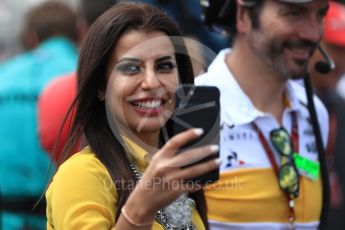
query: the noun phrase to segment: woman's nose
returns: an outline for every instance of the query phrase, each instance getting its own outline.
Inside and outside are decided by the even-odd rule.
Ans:
[[[142,89],[146,90],[155,89],[161,87],[161,84],[158,78],[159,77],[157,73],[152,69],[146,69],[143,80],[141,84]]]

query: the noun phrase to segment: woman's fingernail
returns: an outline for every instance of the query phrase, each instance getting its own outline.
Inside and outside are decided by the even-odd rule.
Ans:
[[[222,164],[222,160],[219,158],[218,158],[213,161],[219,166]]]
[[[199,135],[199,136],[203,134],[204,130],[201,128],[197,128],[193,130],[195,134]]]
[[[219,146],[217,145],[211,145],[211,147],[210,148],[213,153],[220,151],[219,150]]]

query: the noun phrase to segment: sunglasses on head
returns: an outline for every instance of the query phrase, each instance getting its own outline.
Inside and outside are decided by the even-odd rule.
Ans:
[[[278,174],[278,180],[280,188],[286,193],[294,198],[298,197],[299,191],[299,178],[298,171],[295,165],[293,156],[294,154],[290,137],[287,131],[283,128],[279,128],[271,131],[270,134],[270,138],[271,142],[276,149],[282,157],[282,163],[279,169]]]

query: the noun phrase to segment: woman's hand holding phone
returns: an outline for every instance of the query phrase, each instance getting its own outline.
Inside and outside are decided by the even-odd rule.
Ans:
[[[125,205],[136,208],[128,209],[129,215],[143,222],[153,220],[157,211],[168,205],[184,193],[194,192],[202,188],[203,184],[197,184],[185,183],[190,179],[197,177],[219,168],[220,162],[218,158],[210,160],[187,167],[180,167],[185,165],[189,165],[218,153],[219,145],[207,145],[183,151],[183,154],[177,154],[183,146],[190,142],[199,138],[203,133],[203,129],[194,128],[178,134],[173,137],[159,150],[155,153],[148,167],[142,177],[129,197]]]

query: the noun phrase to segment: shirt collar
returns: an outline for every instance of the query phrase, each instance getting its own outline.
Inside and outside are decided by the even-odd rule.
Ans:
[[[148,152],[141,147],[130,139],[128,137],[122,136],[126,149],[127,156],[129,157],[130,161],[134,161],[135,165],[143,172],[147,168],[149,163],[148,158]]]
[[[295,89],[294,84],[298,84],[298,83],[291,81],[293,80],[288,80],[286,84],[286,96],[289,102],[290,106],[291,107],[287,108],[288,110],[289,111],[296,111],[297,113],[301,112],[300,100],[299,99],[296,93],[295,94]]]
[[[244,92],[236,81],[227,65],[225,60],[226,56],[232,49],[223,49],[217,56],[214,61],[210,64],[209,70],[212,74],[212,78],[214,78],[214,85],[218,87],[221,91],[221,99],[220,97],[222,108],[221,107],[222,117],[222,121],[230,125],[240,125],[249,123],[255,120],[256,118],[266,116],[267,114],[255,108],[255,107],[249,98]],[[291,80],[288,80],[286,86],[286,96],[290,106],[287,110],[290,111],[300,111],[299,101],[297,95],[295,94],[293,84]]]

